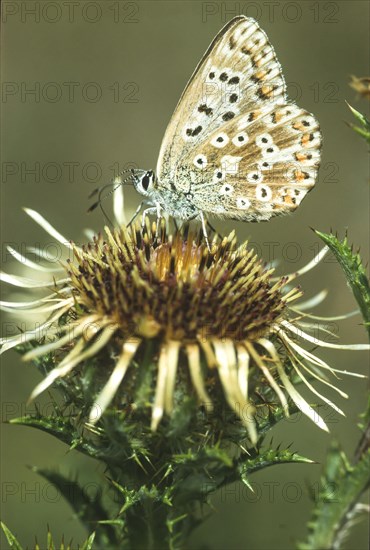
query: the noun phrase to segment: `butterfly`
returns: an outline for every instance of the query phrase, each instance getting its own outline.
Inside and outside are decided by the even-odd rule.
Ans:
[[[182,94],[164,135],[155,172],[151,170],[132,170],[130,176],[137,191],[145,197],[143,216],[156,213],[158,218],[165,214],[181,220],[199,219],[208,245],[206,223],[209,216],[249,221],[265,221],[274,216],[294,211],[315,183],[320,161],[321,135],[318,123],[313,115],[300,108],[287,98],[284,78],[274,50],[265,33],[254,19],[242,15],[234,18],[222,28],[201,59]]]

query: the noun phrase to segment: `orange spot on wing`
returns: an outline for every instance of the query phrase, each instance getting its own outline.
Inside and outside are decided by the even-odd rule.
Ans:
[[[285,114],[280,111],[277,111],[275,115],[275,121],[278,122],[282,119],[284,115]]]
[[[303,135],[301,141],[301,145],[304,147],[308,147],[310,142],[310,138],[311,134],[307,133]]]
[[[273,86],[271,85],[265,85],[261,87],[261,92],[264,96],[269,97],[271,96],[274,90]]]
[[[259,80],[264,80],[266,76],[267,72],[265,70],[262,70],[258,71],[255,75],[255,77]]]
[[[307,155],[299,152],[298,151],[295,155],[296,160],[298,161],[302,161],[307,160]]]
[[[305,173],[300,170],[295,170],[294,173],[294,179],[297,181],[301,181],[305,179]]]
[[[290,205],[288,206],[293,206],[294,204],[294,203],[291,196],[289,195],[285,195],[284,198],[284,203]]]

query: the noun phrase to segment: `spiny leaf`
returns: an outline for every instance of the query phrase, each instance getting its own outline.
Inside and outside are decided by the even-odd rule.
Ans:
[[[95,537],[95,532],[93,532],[83,544],[81,547],[81,550],[92,550],[93,548],[93,544]]]
[[[13,534],[3,522],[1,522],[1,527],[3,531],[12,550],[23,550],[16,538]],[[51,532],[48,530],[47,536],[47,540],[46,545],[41,546],[36,542],[33,550],[55,550],[55,546]],[[82,544],[82,546],[78,545],[77,547],[74,544],[74,548],[82,550],[92,550],[95,537],[95,531],[89,535],[89,536]],[[71,543],[66,546],[64,545],[64,538],[63,538],[58,550],[72,550],[72,546]]]
[[[101,520],[108,519],[108,515],[102,504],[99,490],[95,498],[90,498],[82,486],[75,481],[70,480],[58,472],[33,468],[33,470],[44,477],[56,487],[73,508],[77,516],[88,531],[93,524],[100,524]],[[117,545],[117,541],[115,532],[110,526],[97,528],[97,537],[99,541],[104,547]]]
[[[294,452],[287,448],[283,450],[277,449],[269,449],[261,453],[256,457],[251,459],[243,460],[239,464],[246,470],[251,473],[275,464],[288,463],[301,463],[314,464],[314,461],[306,457],[304,457]]]
[[[362,263],[359,253],[354,253],[352,249],[349,245],[346,236],[341,242],[336,235],[328,234],[315,230],[316,234],[327,244],[335,256],[342,268],[356,300],[360,308],[363,317],[370,337],[370,288],[369,281]]]
[[[14,424],[33,427],[41,430],[55,437],[66,444],[72,449],[77,449],[92,457],[97,458],[99,453],[90,443],[82,438],[81,435],[68,417],[63,417],[62,415],[50,416],[37,416],[27,415],[27,416],[15,418],[10,420],[9,423]]]
[[[50,531],[48,531],[47,536],[47,549],[50,550],[55,550],[55,547],[52,535]],[[63,550],[64,550],[64,541],[62,540],[61,546],[61,550],[63,547]]]
[[[358,462],[353,467],[349,464],[347,458],[337,445],[333,444],[328,454],[327,463],[321,480],[319,493],[316,497],[316,503],[310,523],[308,524],[309,534],[306,542],[298,545],[298,550],[315,550],[319,548],[323,550],[338,548],[340,543],[346,534],[358,501],[365,490],[370,486],[370,449],[364,452]]]
[[[69,479],[59,472],[32,467],[32,471],[38,474],[54,485],[60,493],[73,508],[77,516],[85,526],[86,528],[90,528],[92,523],[96,523],[100,520],[107,518],[107,514],[100,501],[100,496],[98,491],[96,498],[92,499],[84,489],[84,488],[75,481]]]
[[[124,521],[119,519],[114,519],[110,520],[105,520],[99,521],[99,524],[104,525],[118,526],[122,528],[125,526]]]
[[[118,491],[126,497],[126,501],[118,514],[124,517],[113,520],[109,520],[109,524],[118,526],[125,529],[125,537],[127,536],[128,544],[127,548],[171,548],[168,543],[169,535],[167,520],[169,507],[165,497],[166,491],[162,492],[154,485],[150,487],[144,485],[135,490],[129,490],[116,484]]]
[[[210,465],[210,461],[214,461],[225,466],[230,467],[232,466],[232,460],[227,452],[223,450],[216,447],[205,447],[199,452],[195,452],[189,451],[186,453],[174,455],[174,460],[177,464],[181,464],[188,465],[196,463],[198,465],[203,465],[205,466]]]
[[[362,456],[370,447],[370,394],[368,397],[367,409],[360,416],[360,421],[358,424],[358,426],[362,432],[362,436],[357,446],[355,453],[355,460],[358,461]]]
[[[289,450],[289,448],[284,450],[276,449],[269,449],[253,458],[246,458],[242,457],[239,461],[238,470],[240,478],[247,486],[251,488],[249,477],[252,473],[276,464],[291,463],[303,463],[314,464],[314,461],[309,459]]]
[[[11,549],[18,550],[23,550],[17,539],[3,522],[1,522],[1,527],[4,533],[9,544]]]
[[[362,126],[357,126],[353,124],[349,124],[350,127],[356,132],[360,135],[369,143],[370,143],[370,122],[365,115],[364,115],[352,107],[347,103],[348,106],[354,116],[359,122]]]
[[[339,548],[353,523],[353,519],[358,509],[358,502],[362,494],[370,486],[370,468],[369,427],[363,426],[364,433],[356,452],[356,463],[351,465],[346,456],[337,445],[333,444],[328,454],[325,470],[322,476],[320,489],[313,512],[312,519],[308,525],[309,534],[306,542],[298,545],[299,550],[310,550]],[[370,285],[359,255],[349,246],[346,238],[341,241],[332,234],[327,234],[316,231],[319,237],[329,246],[345,273],[347,280],[358,303],[370,337]],[[369,416],[369,410],[363,416],[366,422]]]

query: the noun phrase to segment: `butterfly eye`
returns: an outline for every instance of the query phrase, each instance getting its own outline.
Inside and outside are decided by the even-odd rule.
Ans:
[[[149,171],[145,173],[145,174],[141,179],[140,184],[141,190],[145,192],[148,192],[149,189],[153,183],[154,179],[154,175],[153,171]]]
[[[146,174],[142,180],[142,186],[145,191],[148,189],[150,182],[150,176]]]

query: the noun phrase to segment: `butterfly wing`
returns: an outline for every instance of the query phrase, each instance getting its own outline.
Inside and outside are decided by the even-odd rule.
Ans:
[[[223,125],[229,118],[241,113],[247,113],[253,110],[258,99],[256,95],[261,88],[260,83],[255,81],[257,72],[261,78],[265,72],[265,93],[269,92],[268,86],[272,81],[275,87],[274,96],[276,102],[285,100],[285,83],[274,51],[269,43],[266,35],[253,19],[242,16],[238,16],[229,22],[216,36],[193,73],[180,99],[164,135],[157,166],[157,176],[161,182],[166,179],[174,179],[180,158],[193,150],[194,146],[207,139],[208,135]]]
[[[188,166],[193,160],[193,167],[190,171],[190,176],[196,182],[192,187],[194,205],[200,210],[222,216],[251,221],[267,220],[274,216],[295,210],[299,205],[308,191],[314,186],[320,160],[321,135],[317,121],[312,115],[293,104],[277,105],[267,114],[259,110],[252,111],[249,115],[240,115],[209,136],[209,142],[200,144],[191,152],[191,158],[183,160],[183,167]]]
[[[230,21],[215,38],[197,67],[182,95],[164,136],[157,167],[158,185],[192,193],[194,205],[205,212],[246,219],[267,219],[273,215],[296,207],[307,191],[314,184],[319,160],[320,135],[317,123],[312,115],[287,102],[284,78],[273,48],[255,20],[241,15]],[[259,170],[259,180],[253,179],[252,172]],[[270,198],[275,206],[272,212],[266,197]],[[266,133],[268,143],[260,142]],[[268,160],[268,169],[260,165]],[[305,125],[306,121],[312,126],[308,129]]]

